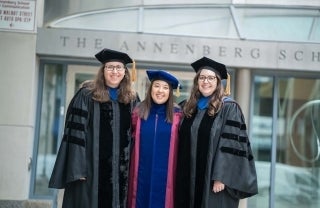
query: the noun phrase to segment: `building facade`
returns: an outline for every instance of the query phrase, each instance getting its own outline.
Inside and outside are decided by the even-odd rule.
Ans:
[[[0,63],[2,87],[0,93],[2,97],[0,115],[0,154],[2,159],[0,163],[0,206],[26,207],[30,204],[40,207],[59,207],[58,192],[48,188],[48,182],[61,138],[66,108],[72,96],[84,80],[92,79],[100,65],[93,56],[104,47],[126,52],[135,60],[138,71],[135,87],[142,99],[148,82],[145,73],[146,69],[165,69],[176,75],[182,81],[183,89],[177,102],[188,97],[194,73],[189,63],[206,56],[225,64],[231,75],[232,97],[241,105],[248,124],[248,130],[256,162],[258,177],[259,194],[241,202],[240,207],[260,208],[319,207],[320,203],[320,19],[320,1],[288,0],[230,0],[202,1],[182,0],[166,1],[150,0],[104,1],[100,0],[90,1],[79,0],[35,1],[0,0]]]

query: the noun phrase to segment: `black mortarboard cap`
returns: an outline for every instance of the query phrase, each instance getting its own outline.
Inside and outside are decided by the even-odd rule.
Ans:
[[[192,63],[191,65],[196,72],[200,71],[198,70],[205,68],[203,67],[208,67],[208,69],[214,71],[215,73],[219,73],[221,79],[227,79],[228,77],[226,67],[225,65],[215,61],[209,58],[205,57],[202,58]]]
[[[147,70],[146,72],[150,81],[155,80],[162,80],[167,82],[171,85],[173,89],[176,89],[181,86],[180,85],[178,79],[168,72],[163,70]]]
[[[109,61],[119,61],[126,65],[126,64],[131,63],[133,63],[133,61],[128,55],[128,54],[121,52],[105,48],[95,55],[96,59],[100,61],[103,64]]]

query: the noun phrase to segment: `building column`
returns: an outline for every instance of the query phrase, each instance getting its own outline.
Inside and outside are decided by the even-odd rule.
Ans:
[[[250,113],[250,96],[251,88],[250,90],[251,84],[251,75],[250,70],[246,69],[237,69],[237,78],[235,81],[236,90],[235,99],[241,107],[242,110],[247,124],[248,124]],[[247,199],[242,199],[239,204],[239,208],[247,208]]]
[[[242,110],[247,123],[248,125],[248,122],[250,114],[250,106],[251,80],[251,74],[249,69],[237,69],[237,79],[235,80],[235,84],[236,88],[235,89],[236,93],[235,95],[235,99],[241,107]]]

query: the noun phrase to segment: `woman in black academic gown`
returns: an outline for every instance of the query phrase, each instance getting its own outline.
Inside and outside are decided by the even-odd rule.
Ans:
[[[239,200],[257,194],[257,180],[256,171],[245,122],[240,106],[232,99],[224,97],[224,92],[221,81],[228,78],[226,67],[222,64],[208,58],[204,57],[191,64],[196,72],[190,97],[183,105],[184,118],[180,126],[179,137],[177,169],[176,179],[175,208],[237,208],[239,204]]]
[[[65,188],[62,208],[103,208],[126,207],[127,199],[129,158],[130,154],[131,128],[131,111],[137,99],[136,93],[131,89],[131,77],[126,65],[134,61],[125,53],[120,52],[108,49],[104,49],[95,55],[95,56],[102,64],[94,81],[86,82],[83,86],[75,95],[69,105],[67,112],[65,124],[64,134],[49,184],[50,188]]]

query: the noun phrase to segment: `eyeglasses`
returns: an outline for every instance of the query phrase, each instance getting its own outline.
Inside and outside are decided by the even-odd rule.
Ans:
[[[124,70],[124,66],[118,65],[115,66],[111,65],[106,65],[105,68],[107,71],[114,71],[112,70],[116,69],[116,71],[120,71]]]
[[[204,82],[206,79],[208,82],[212,82],[216,80],[218,78],[215,76],[206,76],[200,75],[202,76],[199,76],[198,80]]]

